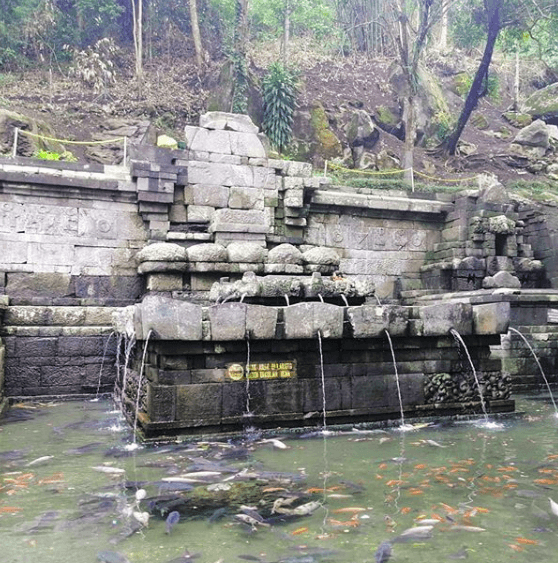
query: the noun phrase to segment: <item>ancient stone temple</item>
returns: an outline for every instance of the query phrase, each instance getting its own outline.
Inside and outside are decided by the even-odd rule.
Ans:
[[[199,127],[187,126],[182,150],[163,149],[147,144],[134,145],[124,166],[79,165],[18,158],[0,160],[0,335],[5,397],[90,395],[113,390],[129,418],[146,436],[237,430],[252,425],[268,428],[333,423],[352,423],[415,416],[513,411],[512,386],[538,385],[539,376],[527,352],[508,333],[509,325],[535,338],[544,365],[554,366],[553,304],[558,298],[554,214],[546,207],[512,200],[495,179],[484,179],[479,188],[450,195],[335,186],[328,177],[315,176],[309,164],[270,158],[266,139],[246,116],[210,112],[201,118]]]

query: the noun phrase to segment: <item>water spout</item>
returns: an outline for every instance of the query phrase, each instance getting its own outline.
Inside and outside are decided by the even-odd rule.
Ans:
[[[321,303],[324,303],[324,300],[322,295],[320,294],[318,294],[319,300],[320,298]]]
[[[126,395],[126,390],[128,369],[132,351],[135,345],[136,341],[135,333],[125,340],[124,362],[123,371],[123,378],[121,391],[120,396],[120,405],[122,410],[124,410],[124,403]]]
[[[558,408],[553,395],[549,382],[547,378],[540,362],[534,350],[524,335],[519,331],[513,327],[509,327],[509,331],[513,332],[520,336],[527,346],[531,352],[537,364],[541,374],[543,378],[549,393],[555,411],[555,415],[558,419]]]
[[[449,332],[462,348],[465,352],[472,370],[476,384],[480,399],[481,405],[485,420],[485,424],[488,425],[489,424],[485,401],[479,379],[473,363],[468,349],[463,339],[457,330],[451,328]]]
[[[289,297],[287,294],[284,294],[284,296],[286,303],[287,306],[290,306],[290,302]]]
[[[240,301],[240,303],[244,303],[243,302],[247,294],[245,293],[244,292],[241,296]]]
[[[133,445],[137,447],[137,426],[139,411],[141,391],[142,380],[147,352],[149,340],[151,336],[153,331],[149,329],[144,345],[139,375],[138,380],[138,384],[136,397],[135,410],[135,414],[133,432]]]
[[[246,381],[246,407],[244,417],[251,417],[254,415],[251,411],[251,405],[250,382],[250,376],[249,378],[250,370],[250,362],[251,360],[250,355],[251,355],[249,334],[247,332],[246,338],[247,354],[245,375]]]
[[[108,345],[112,336],[116,334],[113,330],[109,335],[105,343],[100,367],[98,380],[97,385],[95,398],[90,401],[93,402],[99,402],[99,396],[102,376],[104,364],[108,348]]]
[[[344,303],[346,307],[349,307],[349,304],[347,298],[345,294],[340,294],[340,296]]]
[[[322,386],[322,405],[323,427],[323,433],[327,432],[326,407],[325,379],[324,366],[323,356],[322,337],[321,332],[318,330],[317,334],[319,347],[320,361],[321,378]]]
[[[403,430],[405,427],[404,410],[403,405],[402,396],[399,377],[398,372],[392,340],[390,335],[387,329],[384,329],[390,347],[393,363],[396,382],[399,402],[400,409],[401,427]]]

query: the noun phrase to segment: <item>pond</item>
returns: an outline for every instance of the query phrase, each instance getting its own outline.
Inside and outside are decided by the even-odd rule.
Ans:
[[[558,423],[551,403],[531,397],[518,399],[517,408],[527,414],[487,427],[478,422],[446,422],[416,425],[413,430],[377,429],[318,434],[286,434],[273,439],[253,433],[247,439],[215,441],[179,441],[133,448],[131,433],[110,401],[14,405],[0,425],[0,560],[4,563],[84,563],[102,561],[110,563],[162,563],[260,561],[280,563],[422,561],[433,563],[461,559],[487,562],[552,561],[558,549],[558,515],[553,514],[549,497],[558,502]]]

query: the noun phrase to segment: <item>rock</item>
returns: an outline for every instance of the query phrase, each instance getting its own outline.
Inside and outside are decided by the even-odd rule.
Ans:
[[[343,149],[340,141],[330,126],[328,118],[325,110],[321,103],[315,102],[311,109],[311,127],[313,132],[314,148],[314,157],[318,157],[318,163],[325,160],[329,160],[343,156]]]
[[[385,149],[383,149],[376,155],[376,165],[379,170],[388,170],[399,169],[401,165],[399,158],[397,156]]]
[[[303,259],[306,263],[311,264],[335,266],[338,267],[339,265],[340,259],[336,251],[330,248],[324,247],[316,247],[303,253]]]
[[[258,133],[258,128],[253,122],[249,115],[229,113],[217,111],[208,112],[200,116],[200,127],[208,129],[217,129],[234,131],[248,133]]]
[[[457,152],[462,155],[468,156],[473,154],[477,151],[477,147],[475,144],[467,142],[463,140],[459,140],[457,148]]]
[[[352,148],[357,147],[362,147],[365,149],[372,149],[378,141],[380,135],[378,130],[375,126],[369,114],[363,110],[356,110],[353,113],[346,132],[348,142]]]
[[[544,88],[533,93],[524,103],[521,109],[523,113],[526,113],[530,115],[535,119],[541,119],[545,121],[551,121],[558,118],[558,83],[554,83]]]
[[[56,135],[50,126],[46,123],[21,114],[0,108],[0,153],[5,153],[12,154],[15,128],[27,131],[36,135],[41,135],[46,137],[55,138]],[[40,150],[44,150],[57,153],[61,155],[65,152],[64,146],[60,143],[30,136],[20,132],[18,139],[17,155],[29,157],[33,156]]]
[[[510,288],[517,289],[521,288],[521,283],[519,279],[508,271],[499,271],[493,276],[489,276],[483,279],[483,289],[504,288]]]
[[[419,311],[420,318],[423,322],[423,333],[425,336],[448,335],[451,329],[455,330],[461,335],[468,335],[472,333],[473,320],[472,311],[472,306],[468,303],[439,303],[437,304],[421,307]]]
[[[376,107],[375,111],[374,118],[379,127],[386,132],[395,136],[400,140],[404,140],[404,128],[401,119],[401,112],[400,108],[396,109],[383,105]]]
[[[499,203],[510,203],[509,195],[505,187],[497,181],[491,185],[490,185],[482,190],[480,196],[480,200],[484,202]]]
[[[228,261],[232,263],[264,263],[268,251],[259,244],[250,242],[239,242],[237,243],[232,243],[227,246],[228,257]]]
[[[155,262],[178,261],[188,262],[188,255],[186,249],[178,244],[172,243],[161,242],[149,245],[140,250],[137,255],[137,260],[141,263],[150,261]]]
[[[485,130],[489,128],[489,123],[486,117],[478,112],[473,114],[471,118],[471,122],[473,126],[480,130]]]
[[[510,143],[510,152],[513,154],[530,160],[542,158],[546,155],[546,149],[542,147],[537,147],[527,146],[515,143]]]
[[[227,262],[228,258],[227,249],[222,245],[214,243],[204,243],[200,244],[194,245],[187,249],[189,260],[193,262]]]
[[[507,332],[510,321],[510,314],[511,308],[509,302],[502,302],[498,303],[492,303],[473,306],[473,325],[475,334],[503,334]]]
[[[512,234],[515,232],[516,222],[504,215],[498,215],[500,216],[490,217],[488,221],[489,227],[489,232],[496,234]]]
[[[269,251],[267,262],[277,264],[303,264],[303,256],[299,249],[292,245],[287,243],[285,243],[277,246]]]
[[[178,142],[173,138],[169,136],[165,135],[160,135],[157,139],[157,146],[163,148],[173,149],[177,149],[178,147]]]
[[[513,126],[517,128],[522,128],[527,126],[531,124],[533,120],[532,116],[526,113],[510,111],[502,114],[505,119]]]
[[[528,126],[520,130],[516,136],[513,142],[520,145],[531,147],[540,147],[546,150],[549,146],[549,132],[545,122],[542,120],[538,119]]]

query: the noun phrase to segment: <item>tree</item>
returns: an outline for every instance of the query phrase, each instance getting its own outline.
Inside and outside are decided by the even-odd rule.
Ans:
[[[416,139],[416,125],[415,102],[419,86],[418,69],[429,34],[433,26],[440,18],[451,0],[441,0],[437,3],[432,0],[417,0],[415,4],[409,0],[395,0],[391,18],[385,15],[386,27],[391,30],[391,34],[399,56],[399,61],[405,84],[404,91],[399,93],[403,101],[403,120],[405,128],[405,137],[403,157],[403,165],[406,181],[413,182],[414,147]],[[414,17],[418,18],[418,25],[416,30],[411,22]],[[414,11],[418,9],[418,15]]]
[[[483,0],[481,13],[486,30],[486,42],[481,60],[454,130],[442,144],[442,151],[449,155],[454,155],[457,149],[457,145],[463,131],[470,117],[485,89],[485,82],[488,77],[488,72],[497,39],[502,29],[513,26],[519,29],[528,27],[537,20],[555,14],[558,4],[557,0]]]
[[[197,0],[189,0],[190,15],[192,34],[196,55],[196,58],[198,67],[201,67],[204,61],[205,55],[202,44],[199,24],[198,17]]]
[[[141,97],[142,92],[143,78],[143,0],[131,0],[132,6],[133,28],[134,53],[135,57],[135,73],[138,89],[138,93]]]

